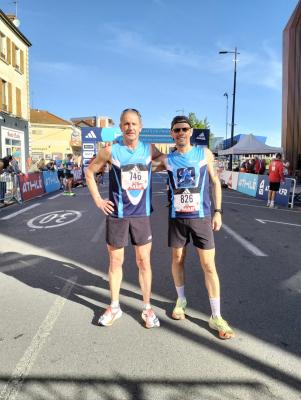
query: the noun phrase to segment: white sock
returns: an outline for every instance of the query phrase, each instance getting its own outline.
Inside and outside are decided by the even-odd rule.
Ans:
[[[213,317],[219,317],[221,316],[220,311],[220,298],[209,298],[211,308],[211,312]]]
[[[117,300],[115,301],[111,301],[111,307],[116,309],[120,308],[119,301]]]
[[[152,309],[151,308],[151,304],[149,303],[144,303],[143,305],[143,309],[146,310]]]
[[[270,204],[273,208],[274,205],[274,201],[272,200]]]
[[[270,199],[269,201],[268,199],[267,205],[269,206],[271,203]]]
[[[181,299],[185,298],[185,287],[184,285],[179,287],[176,286],[176,288],[177,294],[179,299]]]

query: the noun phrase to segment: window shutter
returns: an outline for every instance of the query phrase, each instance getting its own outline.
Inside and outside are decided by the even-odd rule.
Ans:
[[[20,51],[20,69],[21,73],[24,73],[24,53],[21,49]]]
[[[11,64],[11,41],[8,37],[6,38],[7,42],[7,57],[6,61],[10,64]]]
[[[15,67],[16,65],[16,51],[14,42],[12,42],[12,66]]]
[[[3,91],[2,87],[3,83],[2,84],[2,80],[0,77],[0,110],[2,110],[2,103],[3,105],[2,100],[2,89]]]
[[[16,88],[16,115],[19,117],[21,117],[21,90],[18,88]]]
[[[12,113],[12,84],[10,83],[8,83],[8,112],[11,113]]]

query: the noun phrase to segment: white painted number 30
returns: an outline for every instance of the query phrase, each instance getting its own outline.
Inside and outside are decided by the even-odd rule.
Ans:
[[[80,218],[82,214],[78,211],[70,210],[61,210],[59,211],[53,211],[49,213],[40,215],[35,217],[27,222],[28,227],[35,229],[54,228],[62,226],[74,222]]]

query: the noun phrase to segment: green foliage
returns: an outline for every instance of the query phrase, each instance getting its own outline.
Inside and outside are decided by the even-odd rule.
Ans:
[[[203,120],[197,118],[196,114],[192,112],[191,111],[188,115],[188,117],[193,128],[208,129],[210,129],[210,126],[206,116]]]

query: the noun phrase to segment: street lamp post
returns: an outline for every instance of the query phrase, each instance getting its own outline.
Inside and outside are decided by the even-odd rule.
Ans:
[[[237,50],[236,46],[234,51],[220,51],[219,54],[234,54],[234,73],[233,92],[233,97],[232,110],[231,129],[231,148],[233,145],[234,130],[235,110],[236,90],[236,71],[237,59],[237,55],[240,54]],[[232,169],[232,155],[230,155],[229,168],[231,171]]]
[[[226,140],[227,142],[227,138],[228,122],[228,94],[226,91],[223,96],[227,97],[226,98]]]

